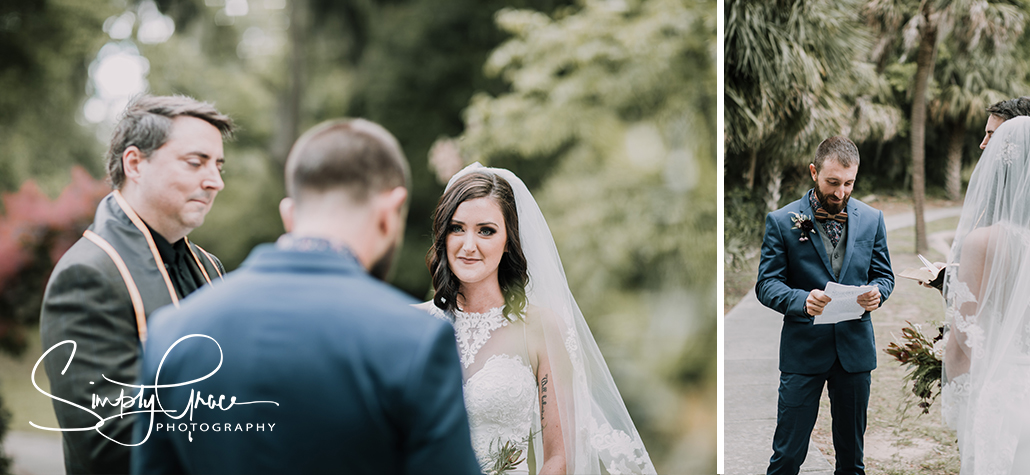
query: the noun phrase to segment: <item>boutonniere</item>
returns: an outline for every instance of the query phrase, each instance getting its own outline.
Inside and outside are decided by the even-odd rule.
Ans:
[[[804,242],[809,240],[809,235],[814,229],[814,225],[810,216],[794,212],[790,212],[791,216],[791,220],[794,224],[793,229],[801,229],[801,237],[799,238],[799,242]]]

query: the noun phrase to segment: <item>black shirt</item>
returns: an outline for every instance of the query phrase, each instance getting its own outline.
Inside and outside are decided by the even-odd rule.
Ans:
[[[153,237],[155,244],[164,263],[165,268],[180,299],[184,298],[206,283],[206,281],[194,262],[191,266],[193,258],[187,246],[185,238],[179,240],[174,243],[169,243],[165,238],[148,226],[149,231]]]

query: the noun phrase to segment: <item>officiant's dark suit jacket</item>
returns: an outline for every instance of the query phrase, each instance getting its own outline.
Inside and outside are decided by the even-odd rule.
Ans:
[[[134,451],[133,474],[184,473],[217,474],[349,473],[354,474],[441,473],[454,474],[481,473],[471,445],[469,425],[462,395],[462,374],[452,326],[410,306],[415,300],[367,274],[357,261],[346,253],[285,250],[266,244],[255,249],[238,271],[228,275],[224,283],[197,291],[179,310],[167,309],[156,315],[143,363],[143,381],[153,384],[160,363],[160,385],[205,377],[222,361],[221,369],[206,379],[190,385],[158,390],[164,408],[182,411],[194,389],[205,398],[236,397],[238,404],[226,410],[201,406],[179,421],[157,416],[148,440]],[[138,418],[135,433],[139,441],[147,435],[150,418]],[[207,336],[188,338],[169,350],[177,340],[193,333]],[[241,405],[252,400],[275,402]]]
[[[876,351],[870,313],[866,311],[860,319],[831,324],[813,325],[813,318],[805,314],[805,300],[812,289],[824,289],[829,281],[847,285],[877,285],[881,294],[881,306],[895,286],[887,245],[883,213],[853,198],[847,204],[848,217],[845,255],[839,279],[834,277],[830,261],[817,231],[809,232],[807,241],[800,241],[802,230],[793,228],[790,212],[813,216],[808,193],[803,198],[767,215],[756,293],[759,300],[766,306],[783,314],[778,368],[784,373],[817,374],[828,371],[838,357],[844,370],[850,373],[870,371],[876,367]],[[823,224],[812,221],[817,227]]]
[[[112,406],[90,409],[93,394],[113,400],[118,397],[121,387],[105,381],[104,376],[118,382],[132,384],[137,380],[142,338],[146,337],[148,317],[159,308],[172,304],[173,295],[179,297],[159,271],[155,254],[140,228],[132,221],[139,218],[115,192],[103,199],[87,232],[61,258],[52,273],[46,289],[42,305],[40,329],[44,351],[61,342],[71,340],[75,342],[74,359],[68,364],[73,348],[69,343],[59,346],[43,360],[52,395],[92,410],[103,417],[119,414]],[[68,473],[129,473],[131,448],[117,444],[92,431],[62,432],[65,465]],[[93,427],[100,419],[84,410],[53,398],[57,421],[62,428]],[[188,264],[199,279],[218,280],[224,271],[219,260],[192,243],[188,243],[193,255]],[[123,443],[132,443],[132,416],[109,419],[101,429],[104,434]]]

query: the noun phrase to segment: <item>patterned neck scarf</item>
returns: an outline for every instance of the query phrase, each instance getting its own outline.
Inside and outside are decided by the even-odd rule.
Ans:
[[[822,223],[831,241],[832,247],[836,247],[843,232],[847,217],[846,210],[842,210],[839,214],[831,215],[822,208],[816,196],[814,188],[809,194],[810,200],[810,204],[817,221]]]

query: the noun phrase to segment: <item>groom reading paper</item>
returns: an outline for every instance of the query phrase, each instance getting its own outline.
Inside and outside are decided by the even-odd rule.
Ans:
[[[783,315],[779,357],[780,377],[777,422],[768,474],[797,474],[806,456],[812,429],[816,422],[823,385],[827,386],[830,399],[837,474],[864,474],[863,445],[871,372],[876,366],[876,353],[870,312],[876,309],[887,299],[894,285],[882,213],[850,197],[859,165],[858,148],[846,137],[831,137],[821,143],[809,168],[816,186],[801,199],[767,215],[756,293],[761,303]],[[838,308],[856,307],[852,302],[836,302],[824,291],[852,297],[859,308],[854,315],[838,315],[825,324],[815,317]],[[872,290],[858,294],[841,290],[837,283],[846,286],[871,286]]]

